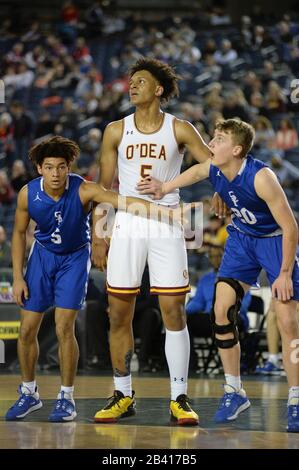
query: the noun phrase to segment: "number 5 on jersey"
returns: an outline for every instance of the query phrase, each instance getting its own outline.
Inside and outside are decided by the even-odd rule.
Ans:
[[[56,229],[51,235],[51,241],[56,244],[60,244],[62,243],[61,234],[60,236],[60,231],[57,227]]]
[[[141,164],[141,172],[140,170],[141,178],[143,179],[149,176],[151,176],[152,165],[147,165],[143,164],[142,166]]]

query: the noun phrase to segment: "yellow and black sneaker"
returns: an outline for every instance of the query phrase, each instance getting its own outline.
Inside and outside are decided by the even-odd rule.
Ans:
[[[132,392],[132,397],[126,396],[121,392],[115,389],[113,396],[108,398],[108,402],[106,406],[95,414],[94,419],[95,422],[108,423],[113,423],[117,422],[121,418],[122,418],[134,415],[136,412],[136,404],[134,398],[135,391]]]
[[[189,400],[186,394],[180,394],[176,400],[170,400],[170,409],[171,421],[179,425],[188,425],[193,426],[198,425],[199,421],[199,417],[192,409],[189,403]]]

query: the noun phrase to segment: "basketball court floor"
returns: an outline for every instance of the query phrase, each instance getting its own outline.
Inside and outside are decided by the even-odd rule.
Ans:
[[[243,383],[252,404],[250,409],[241,414],[236,422],[225,425],[221,425],[213,423],[213,415],[216,410],[222,391],[222,379],[202,378],[194,377],[190,379],[188,394],[192,401],[193,408],[199,413],[200,423],[198,427],[181,427],[170,425],[168,412],[169,392],[169,381],[167,377],[147,376],[134,376],[133,383],[136,395],[137,412],[135,416],[121,420],[118,424],[98,424],[93,422],[93,417],[96,411],[104,406],[106,399],[113,391],[112,376],[77,376],[75,394],[78,415],[75,421],[70,423],[49,423],[47,419],[60,385],[59,375],[48,375],[44,373],[37,375],[40,395],[45,407],[28,416],[25,422],[5,422],[4,416],[8,408],[17,398],[16,392],[20,379],[18,375],[0,374],[0,449],[299,449],[299,434],[286,433],[285,429],[287,413],[286,408],[287,386],[285,378],[266,378],[262,380],[250,377]]]

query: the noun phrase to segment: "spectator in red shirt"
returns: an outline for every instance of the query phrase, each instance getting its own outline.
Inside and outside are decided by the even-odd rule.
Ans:
[[[68,1],[64,2],[62,10],[62,18],[64,23],[68,23],[75,24],[78,22],[79,16],[79,11],[72,1]]]
[[[85,64],[89,64],[92,62],[92,58],[90,54],[90,51],[88,47],[84,38],[83,37],[79,37],[76,41],[75,50],[74,48],[73,56],[76,62],[84,63]]]

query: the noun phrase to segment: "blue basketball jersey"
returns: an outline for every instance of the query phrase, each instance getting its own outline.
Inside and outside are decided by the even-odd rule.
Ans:
[[[245,234],[258,237],[277,235],[282,233],[280,228],[271,213],[266,203],[257,194],[254,187],[254,179],[257,172],[267,166],[261,161],[253,158],[252,156],[248,155],[235,178],[231,182],[223,175],[220,169],[211,164],[209,178],[214,188],[232,211],[232,225],[237,229]]]
[[[34,235],[36,240],[47,249],[52,252],[59,254],[66,254],[74,252],[87,244],[90,240],[89,214],[85,213],[84,209],[79,196],[79,188],[83,180],[79,175],[69,174],[65,190],[60,199],[56,201],[49,196],[44,190],[42,177],[36,178],[28,183],[28,211],[30,216],[37,224]]]

